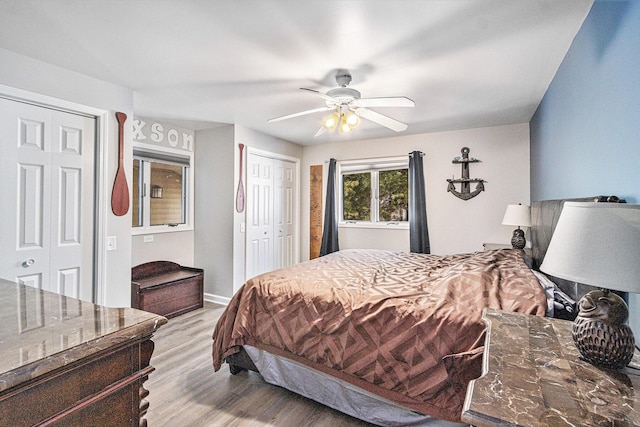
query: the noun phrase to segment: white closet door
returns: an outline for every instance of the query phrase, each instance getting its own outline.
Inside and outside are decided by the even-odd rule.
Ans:
[[[295,256],[297,236],[297,217],[296,213],[298,209],[297,184],[297,163],[290,161],[270,157],[266,155],[249,152],[247,156],[246,229],[246,280],[262,273],[293,264],[299,258]]]
[[[246,203],[247,238],[246,255],[246,279],[270,270],[274,269],[274,246],[273,242],[274,232],[274,208],[273,159],[250,153],[247,156],[247,180]]]
[[[295,237],[296,227],[294,214],[297,204],[297,200],[295,190],[296,164],[293,162],[275,159],[274,162],[274,190],[275,194],[274,207],[274,268],[279,268],[294,264]]]
[[[0,277],[11,280],[17,280],[35,287],[85,300],[93,300],[94,155],[96,126],[96,119],[0,98],[0,174],[4,206],[0,212]]]

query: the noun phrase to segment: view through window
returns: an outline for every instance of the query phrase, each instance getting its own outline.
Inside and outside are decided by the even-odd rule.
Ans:
[[[148,156],[134,154],[132,181],[133,185],[132,224],[133,228],[147,228],[161,226],[177,227],[188,223],[187,207],[188,195],[188,186],[190,169],[189,164],[179,158],[174,161],[166,159],[158,159]]]
[[[408,221],[408,160],[400,162],[396,159],[382,160],[378,159],[374,161],[363,160],[359,163],[347,162],[341,166],[341,220],[348,222],[366,222],[373,223],[404,222]]]

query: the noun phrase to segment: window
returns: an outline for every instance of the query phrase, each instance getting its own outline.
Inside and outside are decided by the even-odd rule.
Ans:
[[[172,153],[168,150],[162,151],[138,149],[134,147],[133,180],[132,226],[135,234],[152,232],[173,231],[192,228],[191,212],[193,212],[190,194],[192,193],[191,153]]]
[[[340,189],[339,202],[340,200],[341,225],[348,224],[366,226],[379,225],[386,226],[390,224],[405,225],[408,220],[408,158],[377,159],[339,162]]]

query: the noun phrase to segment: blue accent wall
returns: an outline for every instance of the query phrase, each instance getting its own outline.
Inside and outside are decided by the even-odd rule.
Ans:
[[[615,194],[631,203],[640,203],[640,1],[596,1],[578,33],[530,123],[531,141],[531,200],[538,200]],[[640,295],[632,293],[629,297],[631,315],[630,322],[638,343],[640,339]]]

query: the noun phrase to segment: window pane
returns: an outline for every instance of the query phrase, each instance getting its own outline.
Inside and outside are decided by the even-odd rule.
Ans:
[[[371,221],[371,173],[343,174],[343,220]]]
[[[379,221],[408,221],[408,169],[396,169],[398,170],[379,171]]]
[[[183,166],[156,162],[151,162],[151,178],[149,194],[150,197],[151,225],[180,224],[184,223],[184,203],[183,190],[184,172],[185,168]]]
[[[132,188],[133,192],[132,199],[132,227],[138,227],[142,226],[142,192],[140,191],[142,184],[142,179],[141,164],[142,162],[138,159],[134,159],[133,164],[133,173]]]

